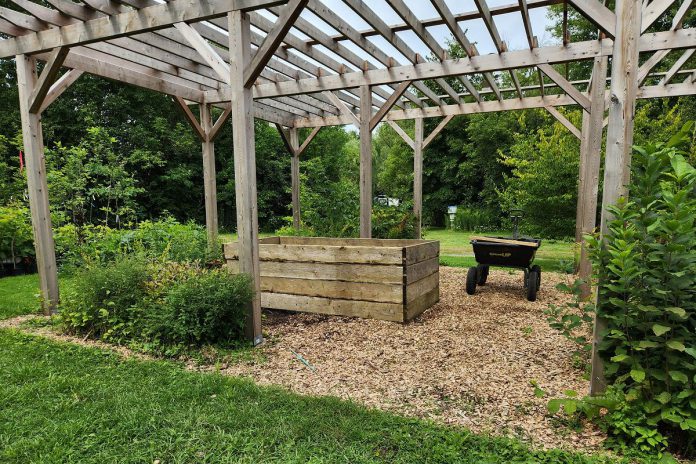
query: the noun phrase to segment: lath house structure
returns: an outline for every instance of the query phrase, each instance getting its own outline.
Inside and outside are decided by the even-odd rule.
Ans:
[[[31,209],[42,292],[48,309],[59,301],[56,263],[49,211],[40,114],[84,72],[169,94],[179,102],[202,142],[207,223],[211,240],[215,239],[217,219],[215,179],[214,140],[228,119],[232,120],[240,271],[250,274],[258,289],[259,267],[254,117],[278,124],[292,158],[294,223],[299,225],[299,157],[319,129],[327,125],[354,124],[360,132],[360,236],[370,237],[372,194],[371,132],[381,120],[393,126],[414,150],[414,210],[421,216],[423,150],[454,115],[544,107],[582,141],[578,212],[578,232],[590,232],[595,226],[603,125],[608,124],[604,178],[602,222],[607,218],[606,208],[624,194],[629,175],[635,99],[696,94],[696,72],[687,66],[696,48],[696,29],[682,27],[692,10],[692,0],[615,0],[613,9],[596,0],[522,0],[492,7],[484,0],[473,0],[472,11],[455,11],[451,0],[428,0],[438,15],[428,18],[417,17],[404,0],[113,0],[12,0],[14,8],[0,8],[0,58],[16,58]],[[530,11],[559,3],[581,14],[598,27],[597,39],[575,42],[565,32],[563,43],[544,46],[535,39],[543,25],[532,23]],[[495,17],[518,14],[528,42],[525,48],[511,51],[504,42]],[[485,26],[496,52],[481,55],[465,32],[472,26]],[[467,55],[451,59],[432,31],[445,26]],[[584,61],[592,64],[581,81],[569,81],[558,65]],[[251,310],[250,335],[261,341],[261,307],[257,298]],[[557,108],[571,105],[583,108],[582,128],[576,128]],[[521,70],[537,74],[537,85],[521,86],[518,75]],[[357,29],[340,13],[348,9],[370,27]],[[413,140],[395,122],[408,118],[416,121]],[[444,118],[431,135],[424,134],[424,118]],[[398,24],[387,24],[376,8],[386,8],[401,19]],[[300,144],[299,128],[314,128],[310,135]],[[225,110],[216,121],[211,118],[213,105]],[[188,104],[200,106],[200,120],[193,115]],[[414,50],[430,50],[428,60]],[[37,61],[46,62],[41,73],[37,74]],[[582,274],[588,273],[587,259],[583,259]]]

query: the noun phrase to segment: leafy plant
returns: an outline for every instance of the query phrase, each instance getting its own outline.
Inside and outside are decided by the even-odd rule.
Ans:
[[[497,217],[492,211],[480,208],[468,207],[463,205],[458,207],[455,216],[453,226],[454,230],[467,231],[481,231],[494,230],[498,228],[500,222]]]
[[[23,206],[17,205],[12,205],[8,206],[0,206],[0,261],[5,260],[10,260],[13,268],[16,268],[18,259],[29,258],[33,259],[35,255],[32,229],[29,210]]]

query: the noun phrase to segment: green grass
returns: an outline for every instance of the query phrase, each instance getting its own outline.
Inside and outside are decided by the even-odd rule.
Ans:
[[[38,274],[0,278],[0,319],[6,319],[20,315],[38,312],[40,308]]]
[[[158,459],[164,462],[298,462],[501,463],[505,462],[572,463],[611,462],[607,457],[589,457],[557,450],[536,452],[517,440],[474,435],[463,429],[443,426],[366,409],[352,403],[330,398],[303,397],[274,388],[261,388],[249,381],[212,374],[191,373],[170,362],[125,360],[110,352],[59,343],[0,329],[0,450],[0,462],[25,463],[93,462],[146,463]]]

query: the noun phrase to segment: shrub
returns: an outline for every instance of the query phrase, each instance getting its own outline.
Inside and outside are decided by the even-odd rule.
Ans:
[[[454,220],[453,227],[455,230],[466,231],[480,231],[495,230],[499,224],[499,220],[491,211],[478,208],[474,208],[465,206],[458,206]]]
[[[168,355],[176,354],[188,347],[209,344],[229,345],[241,340],[244,334],[246,308],[252,297],[252,287],[247,276],[233,276],[223,269],[207,269],[196,263],[179,263],[150,260],[140,255],[119,258],[110,263],[93,265],[81,270],[73,290],[64,297],[59,317],[66,331]]]
[[[388,206],[374,205],[372,212],[372,237],[384,239],[411,239],[415,237],[415,228],[417,219],[410,206],[406,204],[398,206]]]
[[[18,205],[11,205],[7,206],[0,206],[0,262],[4,260],[11,260],[12,267],[16,267],[18,261],[22,259],[29,259],[33,260],[35,256],[32,227],[29,210],[25,207]]]

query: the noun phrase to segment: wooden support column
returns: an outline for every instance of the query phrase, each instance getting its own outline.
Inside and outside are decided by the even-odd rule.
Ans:
[[[300,154],[299,147],[300,149],[298,129],[293,127],[289,132],[289,143],[293,150],[291,164],[291,177],[292,199],[293,227],[299,232],[301,225],[300,194],[300,167],[299,158]]]
[[[590,281],[592,270],[587,250],[582,240],[583,235],[592,233],[596,226],[597,204],[598,198],[603,126],[605,103],[606,76],[608,64],[608,57],[598,57],[594,59],[593,77],[590,88],[591,106],[591,112],[583,112],[583,132],[581,142],[581,170],[580,177],[582,181],[579,186],[578,203],[578,229],[581,246],[578,268],[579,277],[586,283],[582,286],[581,298],[585,299],[590,296]]]
[[[414,173],[413,212],[417,219],[415,230],[415,239],[422,239],[422,213],[423,171],[424,129],[424,118],[419,118],[415,120],[414,147]]]
[[[372,99],[371,90],[369,85],[364,85],[360,87],[360,124],[359,130],[360,140],[360,238],[371,238],[372,190],[372,137],[370,123],[372,116]]]
[[[52,231],[44,153],[43,137],[40,112],[29,111],[36,101],[32,97],[37,87],[38,80],[35,59],[25,55],[17,55],[16,60],[24,150],[26,165],[30,207],[41,293],[43,300],[43,312],[48,315],[54,311],[59,301],[59,294],[57,268],[54,241]],[[38,101],[37,110],[42,105]]]
[[[605,236],[610,218],[608,207],[616,204],[619,199],[627,194],[627,188],[630,178],[631,150],[634,124],[635,104],[638,88],[637,84],[639,65],[639,44],[641,25],[641,11],[642,5],[639,0],[617,0],[615,9],[616,17],[615,37],[613,50],[609,110],[609,122],[607,136],[601,222],[601,233]],[[606,381],[604,375],[604,366],[598,352],[598,346],[607,327],[606,321],[596,317],[593,338],[592,371],[590,382],[590,394],[598,394],[606,390]],[[597,303],[599,308],[600,302],[598,298]]]
[[[237,227],[239,246],[239,260],[240,272],[246,274],[251,278],[255,295],[249,309],[247,321],[247,336],[257,345],[263,342],[261,321],[260,282],[258,233],[258,218],[255,151],[254,116],[252,89],[243,85],[245,81],[245,71],[251,60],[250,23],[248,14],[238,10],[228,13],[230,48],[231,115],[233,124],[233,133]]]
[[[211,250],[217,246],[218,238],[218,216],[217,203],[216,180],[215,151],[214,141],[211,137],[213,124],[210,104],[200,104],[200,122],[204,135],[202,142],[202,154],[204,183],[205,203],[206,225],[208,240],[208,245]]]

